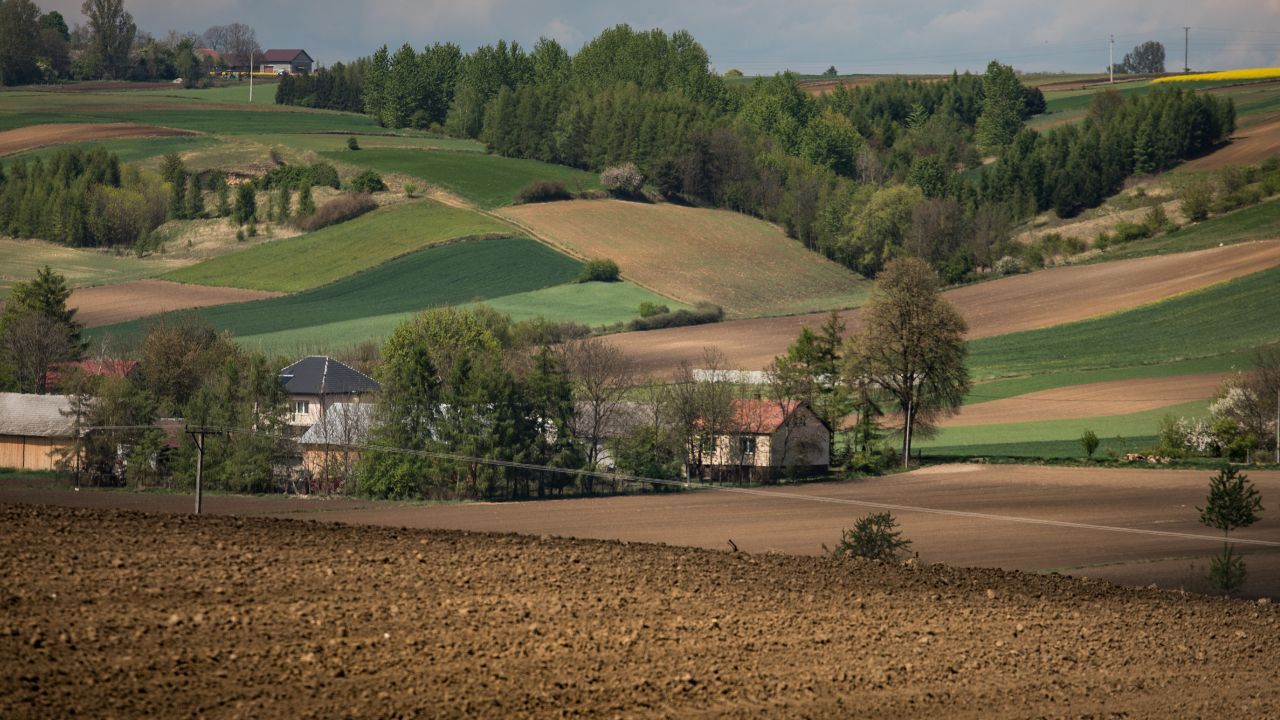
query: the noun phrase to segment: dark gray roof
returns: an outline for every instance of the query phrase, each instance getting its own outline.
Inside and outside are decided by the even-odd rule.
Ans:
[[[366,375],[338,361],[326,356],[308,356],[283,369],[279,374],[287,392],[292,395],[334,395],[366,393],[379,391],[381,387],[379,383]]]
[[[64,438],[73,436],[73,418],[63,414],[71,409],[69,399],[61,395],[41,395],[10,393],[0,393],[0,435],[8,435],[34,437],[59,437]]]

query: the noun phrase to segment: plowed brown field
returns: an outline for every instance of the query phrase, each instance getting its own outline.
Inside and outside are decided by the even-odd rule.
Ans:
[[[1140,306],[1280,265],[1280,241],[1270,240],[1192,252],[1086,265],[1060,267],[958,288],[944,293],[970,324],[968,337],[972,339],[1053,326]],[[731,321],[717,324],[621,334],[609,338],[647,372],[661,375],[673,372],[682,360],[698,365],[705,347],[718,347],[733,367],[751,370],[762,369],[791,343],[803,327],[818,327],[828,315],[819,313],[795,316]],[[859,310],[840,313],[851,330],[858,324]]]
[[[59,123],[55,124],[36,125],[0,132],[0,156],[6,155],[51,145],[92,141],[145,137],[189,136],[198,134],[191,131],[128,123],[88,124]]]
[[[266,519],[200,518],[0,506],[0,603],[0,716],[13,717],[757,717],[1273,717],[1280,713],[1280,614],[1275,605],[1225,601],[1051,576],[864,563],[591,541],[358,527]]]
[[[86,326],[91,327],[127,321],[156,313],[248,301],[279,296],[283,293],[232,288],[191,285],[159,280],[140,280],[118,284],[76,289],[68,300],[67,306],[77,308],[77,320]]]
[[[1141,412],[1212,397],[1228,373],[1210,373],[1197,375],[1135,379],[1094,383],[1058,388],[964,406],[959,414],[940,422],[943,427],[965,426],[1120,415]],[[982,394],[979,386],[974,394]]]
[[[1201,171],[1216,170],[1226,166],[1256,164],[1280,153],[1280,119],[1274,119],[1269,121],[1241,128],[1233,135],[1229,144],[1205,156],[1186,162],[1178,167],[1178,171]]]

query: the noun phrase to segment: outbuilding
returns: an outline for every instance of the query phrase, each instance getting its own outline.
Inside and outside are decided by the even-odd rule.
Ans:
[[[71,450],[74,436],[74,423],[68,398],[61,395],[42,395],[11,393],[0,393],[0,467],[28,470],[48,471],[55,470],[61,458]]]
[[[273,73],[277,75],[301,73],[311,73],[315,61],[303,49],[268,49],[256,61],[257,71],[263,73]]]

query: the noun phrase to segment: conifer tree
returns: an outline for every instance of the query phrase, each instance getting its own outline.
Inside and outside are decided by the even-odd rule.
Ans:
[[[187,190],[187,195],[186,216],[193,219],[202,218],[205,213],[205,208],[203,190],[200,185],[199,176],[195,174],[190,174],[189,183]]]

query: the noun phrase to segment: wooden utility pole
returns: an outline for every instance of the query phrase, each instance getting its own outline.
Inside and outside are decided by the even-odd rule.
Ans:
[[[197,463],[195,483],[195,514],[201,514],[202,506],[202,474],[205,445],[205,437],[207,433],[204,427],[194,430],[187,430],[187,432],[192,438],[197,448]]]
[[[1190,73],[1189,62],[1189,26],[1184,26],[1184,73]]]
[[[1109,44],[1109,64],[1108,68],[1109,74],[1109,83],[1114,83],[1114,35],[1111,34]]]

